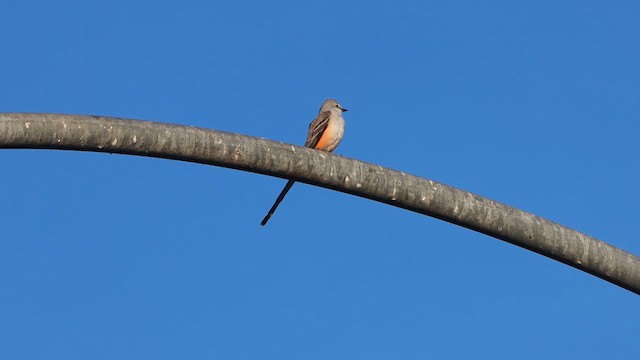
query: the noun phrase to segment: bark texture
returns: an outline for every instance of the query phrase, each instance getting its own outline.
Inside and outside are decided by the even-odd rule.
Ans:
[[[426,179],[376,165],[293,145],[225,132],[180,125],[95,116],[19,113],[0,113],[0,148],[62,149],[127,154],[163,158],[220,166],[290,179],[367,198],[430,216],[486,234],[549,257],[640,294],[640,258],[599,240],[537,216],[486,198]]]

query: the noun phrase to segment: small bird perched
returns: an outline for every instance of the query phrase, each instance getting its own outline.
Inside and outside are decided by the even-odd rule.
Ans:
[[[323,103],[316,118],[310,123],[306,141],[304,146],[313,149],[329,152],[333,152],[340,142],[343,136],[345,123],[341,113],[348,111],[333,99],[326,99]],[[295,182],[294,180],[289,180],[271,208],[260,224],[263,226],[267,223],[281,202]]]

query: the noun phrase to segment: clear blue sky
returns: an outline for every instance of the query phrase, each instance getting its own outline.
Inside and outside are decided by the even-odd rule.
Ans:
[[[430,218],[348,195],[297,183],[265,229],[258,224],[286,181],[240,171],[158,159],[94,153],[1,149],[0,262],[0,358],[7,359],[558,359],[630,358],[640,353],[640,297],[562,264],[489,237]],[[4,1],[0,26],[0,111],[91,114],[187,124],[301,144],[322,100],[333,96],[349,109],[345,137],[337,153],[439,181],[521,208],[640,254],[638,210],[640,111],[640,4],[636,1],[439,1],[351,2],[327,1],[166,2],[150,1]],[[317,231],[326,223],[334,224],[330,231]]]

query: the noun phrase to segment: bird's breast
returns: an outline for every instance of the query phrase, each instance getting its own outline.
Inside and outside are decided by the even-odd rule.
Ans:
[[[343,118],[339,116],[332,115],[332,116],[327,125],[327,127],[323,133],[316,146],[316,149],[325,151],[330,152],[334,151],[340,142],[343,136],[344,132],[344,126],[345,124]]]

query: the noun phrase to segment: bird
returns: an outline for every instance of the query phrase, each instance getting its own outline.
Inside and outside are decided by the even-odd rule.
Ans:
[[[310,148],[323,151],[330,153],[334,151],[342,139],[344,132],[345,123],[342,114],[348,110],[344,108],[334,99],[331,98],[324,101],[321,106],[317,117],[311,122],[309,127],[306,141],[304,146]],[[279,205],[295,182],[295,180],[289,180],[266,215],[261,222],[261,226],[265,226],[276,210]]]

